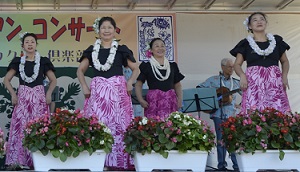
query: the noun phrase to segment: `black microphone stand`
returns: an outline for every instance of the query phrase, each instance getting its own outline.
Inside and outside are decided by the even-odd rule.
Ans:
[[[220,92],[221,96],[221,99],[219,100],[220,104],[219,102],[220,113],[220,117],[222,122],[224,122],[225,118],[223,110],[223,89],[221,89],[221,94]],[[222,72],[220,70],[219,74],[220,82],[220,89],[223,85],[222,84],[222,76],[224,76]],[[221,158],[225,159],[226,157],[226,150],[225,146],[222,147],[223,151],[222,149],[223,155],[222,153],[223,157]],[[223,139],[223,134],[222,137]],[[225,148],[225,152],[224,150]],[[225,85],[224,86],[225,88]]]
[[[222,121],[224,120],[223,105],[223,89],[221,89],[221,94],[220,92],[221,96],[221,99],[219,100],[220,104],[219,102],[219,107],[221,111],[220,110],[220,114],[221,112],[220,117]],[[219,73],[220,83],[219,88],[223,87],[222,86],[222,77],[223,75],[221,71]]]

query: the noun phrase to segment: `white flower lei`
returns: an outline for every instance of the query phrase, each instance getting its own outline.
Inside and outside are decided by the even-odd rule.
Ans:
[[[261,50],[254,40],[252,36],[249,35],[247,38],[247,40],[249,43],[251,47],[257,54],[265,57],[266,56],[267,56],[273,52],[276,46],[276,41],[274,36],[270,33],[269,33],[266,35],[270,43],[268,47],[268,48],[264,49],[266,50]]]
[[[118,42],[114,38],[111,44],[110,53],[105,64],[103,66],[100,62],[98,58],[98,54],[100,49],[101,41],[101,39],[97,39],[94,44],[94,46],[92,54],[92,58],[94,66],[98,71],[106,71],[110,69],[114,61],[118,45]]]
[[[20,77],[21,75],[22,80],[23,80],[28,83],[31,83],[36,80],[37,77],[39,73],[40,65],[40,54],[37,52],[35,52],[35,63],[33,71],[34,72],[32,76],[30,77],[29,77],[25,74],[25,70],[24,67],[25,69],[26,57],[26,53],[21,57],[21,61],[19,65]]]
[[[165,56],[164,59],[164,64],[162,67],[159,63],[152,55],[150,59],[149,60],[149,61],[151,65],[152,70],[155,77],[157,79],[160,81],[163,81],[168,79],[170,74],[170,66],[169,62]],[[159,69],[164,70],[166,70],[166,72],[165,76],[162,76],[161,71],[160,73]],[[160,76],[158,77],[157,78],[157,73]]]

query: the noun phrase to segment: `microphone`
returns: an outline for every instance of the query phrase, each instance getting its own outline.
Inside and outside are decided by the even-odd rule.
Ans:
[[[219,71],[219,75],[222,76],[223,75],[222,71]]]

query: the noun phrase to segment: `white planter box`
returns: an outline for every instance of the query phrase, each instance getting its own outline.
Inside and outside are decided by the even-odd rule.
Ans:
[[[90,156],[88,152],[81,152],[78,157],[74,158],[72,157],[68,157],[66,161],[62,162],[59,158],[54,158],[52,154],[48,153],[49,154],[45,156],[40,152],[33,152],[32,154],[34,166],[34,170],[37,171],[48,171],[51,169],[88,169],[92,171],[103,171],[103,170],[106,154],[103,150],[98,150],[95,152]]]
[[[264,153],[260,151],[256,151],[255,154],[248,153],[236,154],[236,156],[238,163],[240,171],[246,171],[244,172],[251,171],[256,171],[260,169],[279,169],[286,170],[295,169],[300,170],[300,162],[299,164],[300,157],[300,153],[299,151],[289,150],[284,150],[285,154],[284,159],[281,161],[279,158],[279,151],[277,150],[266,150],[268,151]]]
[[[188,151],[188,153],[178,153],[178,151],[173,150],[175,151],[169,151],[169,154],[167,159],[165,158],[161,155],[157,153],[153,152],[151,154],[147,154],[143,155],[140,153],[135,153],[134,158],[134,160],[136,171],[151,171],[154,169],[167,169],[184,170],[201,171],[205,171],[208,153],[205,151]]]

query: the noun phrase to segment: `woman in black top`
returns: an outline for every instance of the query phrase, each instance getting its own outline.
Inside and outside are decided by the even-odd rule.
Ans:
[[[241,112],[245,113],[250,109],[255,109],[262,110],[267,107],[274,108],[280,111],[285,112],[291,111],[285,88],[289,88],[287,76],[289,69],[289,61],[286,55],[285,51],[290,49],[290,47],[287,43],[283,41],[282,37],[265,32],[267,23],[266,14],[259,12],[255,12],[248,17],[245,22],[246,28],[254,34],[249,36],[245,39],[241,40],[230,52],[236,58],[234,66],[235,71],[240,77],[240,86],[243,91],[242,100],[242,107]],[[247,68],[245,72],[240,68],[245,60],[247,64]],[[279,62],[281,63],[282,69],[279,68]]]
[[[17,57],[12,60],[8,67],[6,75],[4,79],[4,83],[11,95],[11,99],[12,103],[15,107],[12,116],[6,158],[6,164],[10,165],[17,164],[33,168],[33,163],[30,154],[22,145],[22,140],[24,136],[23,132],[28,122],[48,112],[49,114],[49,105],[51,102],[51,95],[56,85],[56,78],[54,72],[54,66],[47,57],[41,57],[36,49],[37,43],[37,38],[35,34],[25,32],[21,37],[22,47],[25,53],[22,57]],[[17,95],[10,82],[15,75],[19,77],[19,86]],[[43,80],[47,76],[50,82],[49,87],[45,95]]]
[[[114,139],[114,144],[112,148],[112,152],[107,155],[105,165],[110,170],[115,171],[133,169],[133,161],[127,153],[124,153],[125,146],[123,141],[124,133],[133,118],[133,111],[130,94],[133,88],[133,82],[136,80],[139,70],[132,52],[126,45],[119,45],[119,43],[114,37],[116,30],[116,24],[113,18],[109,17],[95,19],[94,29],[101,39],[97,39],[93,46],[88,47],[84,52],[80,60],[80,64],[77,71],[77,76],[82,87],[86,99],[84,107],[84,113],[89,116],[96,114],[101,122],[103,122],[112,132]],[[90,65],[92,66],[94,74],[89,88],[85,80],[84,74]],[[129,67],[132,71],[132,76],[127,82],[123,74],[123,70],[122,66]]]
[[[145,108],[145,117],[152,118],[158,120],[162,120],[168,116],[172,112],[176,111],[182,107],[182,88],[180,82],[184,77],[180,72],[176,63],[168,61],[165,56],[166,50],[165,44],[163,40],[159,38],[154,38],[150,43],[150,49],[153,55],[149,58],[149,62],[142,62],[139,67],[141,72],[138,78],[135,86],[137,98],[143,108]],[[142,95],[142,85],[146,80],[149,88],[145,101]]]

